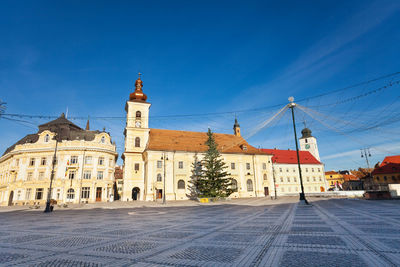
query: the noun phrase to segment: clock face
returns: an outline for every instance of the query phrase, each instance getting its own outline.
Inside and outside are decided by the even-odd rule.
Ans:
[[[135,127],[141,127],[141,122],[139,121],[137,121],[135,125],[137,126]]]
[[[308,145],[307,143],[305,146],[306,149],[309,149],[310,147],[309,143]]]

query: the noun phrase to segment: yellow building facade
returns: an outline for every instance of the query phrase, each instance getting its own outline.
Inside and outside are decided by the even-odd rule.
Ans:
[[[109,134],[104,131],[91,131],[82,129],[71,122],[62,114],[58,119],[39,126],[39,131],[35,134],[29,134],[8,149],[0,158],[0,206],[15,205],[42,205],[46,202],[49,191],[54,154],[56,149],[56,158],[54,166],[54,177],[52,187],[51,198],[56,200],[58,204],[67,203],[87,203],[99,201],[107,201],[112,197],[113,191],[115,162],[117,158],[116,147]]]
[[[332,188],[338,186],[340,185],[338,184],[343,184],[345,181],[345,179],[343,175],[338,172],[334,171],[327,171],[329,172],[325,172],[325,177],[327,181],[329,187]]]
[[[149,128],[149,111],[151,104],[146,101],[147,97],[142,90],[142,82],[139,77],[135,84],[135,89],[126,104],[127,120],[125,131],[125,150],[122,157],[124,161],[123,189],[122,200],[126,201],[139,200],[152,201],[163,198],[165,193],[166,200],[183,200],[191,197],[191,179],[194,162],[202,160],[205,152],[208,148],[205,144],[207,137],[207,132],[196,132],[154,129]],[[234,134],[214,134],[215,139],[222,157],[228,168],[227,171],[233,179],[235,192],[230,197],[234,198],[243,197],[256,197],[274,194],[271,163],[272,156],[248,144],[240,135],[240,127],[236,122],[234,126]]]

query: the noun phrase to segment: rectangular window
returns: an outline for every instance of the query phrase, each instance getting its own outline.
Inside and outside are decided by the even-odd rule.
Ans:
[[[316,178],[314,176],[313,179],[314,183],[316,180]]]
[[[297,178],[295,176],[294,178],[294,182],[297,182]]]
[[[279,172],[282,172],[282,168],[279,168]]]
[[[318,168],[318,172],[320,172],[320,168]]]
[[[246,163],[246,169],[249,170],[250,170],[250,163]]]
[[[71,156],[71,159],[70,164],[77,164],[78,162],[78,156]]]
[[[90,197],[90,187],[82,187],[82,191],[81,198],[82,198],[86,199]]]
[[[41,160],[41,166],[42,166],[46,165],[47,161],[45,157],[42,157]]]
[[[30,188],[28,188],[26,189],[25,200],[30,200],[31,196],[32,189]]]
[[[27,181],[32,181],[33,176],[33,172],[28,172],[27,175]]]
[[[265,164],[264,162],[262,165],[263,170],[266,170],[267,166],[266,162]]]
[[[97,174],[97,178],[98,180],[102,180],[103,178],[103,171],[98,171]]]
[[[29,166],[34,166],[35,164],[35,158],[30,158],[29,162]]]
[[[287,182],[290,183],[290,177],[287,177]]]
[[[99,157],[98,161],[98,165],[104,165],[104,157]]]
[[[158,160],[160,161],[157,161],[157,168],[162,168],[162,161]]]
[[[283,177],[280,177],[280,182],[283,182]]]
[[[19,159],[16,159],[16,166],[19,166]]]
[[[297,169],[293,168],[293,172],[296,172],[296,170]]]
[[[289,169],[287,167],[286,172],[289,172]]]
[[[72,180],[75,178],[76,172],[74,171],[70,171],[69,174],[69,179]]]
[[[39,172],[39,177],[38,178],[39,180],[43,180],[44,178],[44,172]]]
[[[85,164],[89,165],[92,164],[92,156],[86,156],[85,159]]]
[[[314,172],[314,168],[312,168],[311,171]]]
[[[135,163],[134,167],[135,171],[139,171],[139,163]]]
[[[113,167],[113,159],[109,159],[109,167]]]
[[[36,191],[35,199],[37,200],[41,200],[43,197],[43,193],[44,189],[42,188],[37,188]]]
[[[179,161],[178,163],[178,167],[179,169],[183,169],[183,161]]]
[[[322,177],[321,178],[320,176],[319,181],[322,181]]]
[[[231,169],[235,169],[235,163],[231,163]]]
[[[306,177],[307,181],[308,183],[309,181],[309,177]]]
[[[91,171],[87,170],[85,170],[83,174],[83,179],[91,179]]]
[[[306,168],[305,171],[308,172],[308,168]]]

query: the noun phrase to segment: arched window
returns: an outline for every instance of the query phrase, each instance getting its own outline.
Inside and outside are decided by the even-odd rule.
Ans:
[[[46,134],[44,138],[44,142],[48,142],[49,140],[49,134]]]
[[[252,192],[253,190],[253,183],[251,179],[248,179],[247,182],[247,190],[248,192]]]
[[[141,112],[140,111],[136,111],[136,118],[141,118]]]
[[[157,175],[157,182],[161,182],[162,180],[162,176],[159,172]]]
[[[135,139],[135,147],[140,147],[140,139],[141,138],[137,137]]]
[[[264,174],[263,177],[264,180],[267,180],[267,174]]]
[[[74,198],[74,189],[70,188],[69,190],[68,188],[67,195],[67,199],[69,200],[73,200]]]
[[[103,137],[105,136],[101,137],[101,143],[103,143],[104,145],[105,141],[105,137]]]
[[[184,180],[179,180],[178,183],[178,189],[185,189],[185,184]]]
[[[232,178],[232,183],[231,187],[233,191],[233,192],[237,192],[238,191],[237,180],[233,179]]]

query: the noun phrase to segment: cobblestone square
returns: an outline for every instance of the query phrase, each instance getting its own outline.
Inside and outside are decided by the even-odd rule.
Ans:
[[[276,200],[261,198],[241,199],[209,204],[201,204],[194,202],[172,202],[167,204],[138,202],[124,203],[103,203],[98,205],[57,209],[52,214],[44,214],[42,210],[20,209],[0,209],[0,266],[201,266],[400,266],[400,202],[395,200],[373,201],[345,199],[309,199],[313,206],[302,206],[297,203],[297,198],[283,198]]]

